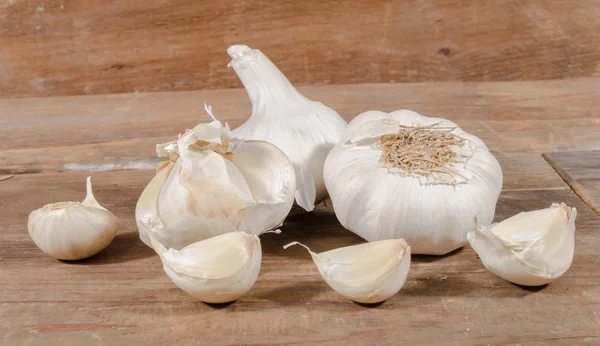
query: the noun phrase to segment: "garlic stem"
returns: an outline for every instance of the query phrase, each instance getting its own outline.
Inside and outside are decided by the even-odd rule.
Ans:
[[[86,182],[86,197],[82,202],[82,204],[86,206],[98,208],[106,210],[106,209],[99,204],[96,199],[93,193],[91,180],[91,176],[88,176]]]
[[[235,70],[243,84],[254,106],[283,102],[291,105],[299,100],[307,100],[304,96],[299,93],[284,75],[262,52],[252,49],[245,45],[235,45],[228,48],[228,53],[232,59],[230,64]],[[252,112],[258,114],[267,114],[270,112]]]

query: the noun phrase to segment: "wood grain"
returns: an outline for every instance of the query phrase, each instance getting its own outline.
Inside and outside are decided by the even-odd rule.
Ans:
[[[173,284],[164,273],[157,255],[139,240],[133,212],[139,195],[154,173],[147,169],[109,170],[131,164],[154,163],[154,145],[207,118],[201,111],[204,100],[213,104],[217,116],[237,127],[249,113],[249,104],[242,90],[233,90],[41,98],[0,100],[0,176],[15,175],[0,182],[0,339],[4,345],[36,344],[51,345],[137,344],[152,345],[312,344],[316,343],[380,345],[415,344],[472,345],[518,343],[538,345],[600,343],[600,258],[596,255],[600,244],[600,217],[576,196],[540,154],[561,149],[593,150],[599,144],[600,117],[599,78],[549,82],[435,83],[399,85],[358,85],[306,87],[302,92],[335,108],[348,120],[363,110],[411,108],[429,115],[445,116],[483,139],[501,163],[505,181],[495,217],[497,222],[522,211],[547,207],[554,202],[563,202],[578,209],[575,258],[567,274],[541,289],[515,286],[486,271],[470,246],[446,256],[414,256],[408,280],[400,293],[379,306],[357,305],[336,294],[323,282],[306,251],[294,248],[283,250],[282,245],[294,240],[303,242],[318,252],[362,242],[360,238],[341,228],[330,206],[322,206],[314,213],[287,218],[281,235],[267,234],[261,237],[264,255],[260,277],[250,293],[230,305],[207,305],[193,300]],[[96,199],[119,217],[119,233],[111,245],[98,255],[80,262],[61,262],[44,255],[29,238],[26,227],[28,212],[47,203],[84,198],[85,177],[93,175]],[[97,168],[98,172],[81,171]]]
[[[291,241],[302,241],[318,252],[361,242],[359,238],[341,227],[330,209],[289,219],[283,226],[281,235],[265,235],[262,239],[264,256],[260,277],[250,293],[229,306],[212,306],[195,301],[173,285],[163,272],[158,257],[138,239],[133,213],[138,196],[151,177],[150,171],[95,172],[94,177],[96,198],[121,219],[119,235],[107,249],[91,259],[74,263],[65,263],[49,258],[36,248],[26,232],[27,215],[31,209],[52,201],[81,199],[86,173],[52,173],[19,175],[8,181],[0,183],[0,218],[3,222],[0,281],[0,334],[5,344],[109,344],[120,343],[153,345],[176,344],[294,344],[323,342],[333,344],[353,343],[373,345],[422,344],[472,345],[505,343],[600,342],[598,313],[600,309],[600,260],[598,256],[600,219],[568,189],[502,192],[495,219],[501,220],[520,211],[546,207],[553,201],[562,201],[578,209],[576,252],[572,267],[563,277],[546,287],[531,289],[515,286],[486,271],[469,246],[445,257],[414,256],[407,284],[400,293],[380,306],[368,307],[355,304],[338,295],[323,282],[307,253],[299,249],[282,250],[282,246]]]
[[[484,81],[577,78],[600,75],[600,3],[594,0],[466,1],[453,0],[409,1],[376,0],[353,2],[350,7],[345,1],[319,1],[281,2],[265,0],[249,1],[220,1],[162,0],[141,1],[107,0],[10,0],[0,2],[0,97],[48,96],[228,88],[241,86],[234,73],[226,67],[229,60],[225,50],[229,45],[243,43],[263,50],[297,85],[442,81]]]
[[[600,150],[594,150],[592,151],[562,152],[546,153],[542,155],[574,191],[586,204],[600,215]]]

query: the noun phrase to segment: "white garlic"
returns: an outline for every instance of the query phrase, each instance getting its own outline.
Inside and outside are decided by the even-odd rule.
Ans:
[[[341,142],[334,147],[328,156],[324,168],[324,178],[337,218],[345,228],[370,241],[399,238],[404,238],[411,247],[413,254],[442,255],[467,244],[466,234],[474,228],[475,217],[484,224],[491,223],[502,184],[502,172],[499,164],[480,139],[461,130],[455,123],[439,118],[429,118],[407,110],[401,110],[390,113],[372,111],[360,114],[350,122]]]
[[[322,277],[330,287],[340,294],[354,301],[361,303],[377,303],[385,300],[397,294],[404,284],[410,267],[411,255],[411,249],[404,239],[391,239],[340,248],[316,254],[303,244],[296,242],[289,243],[285,248],[295,245],[301,245],[308,250]]]
[[[201,124],[188,131],[176,141],[156,146],[158,155],[170,158],[171,162],[159,165],[160,169],[141,195],[136,208],[136,219],[141,238],[148,246],[150,235],[167,247],[179,249],[198,241],[232,231],[241,230],[257,235],[281,225],[293,205],[296,180],[292,164],[281,150],[267,142],[257,141],[245,141],[232,137],[228,126],[223,127],[220,122],[215,120],[207,124]],[[210,108],[206,108],[211,116]]]
[[[237,299],[249,291],[257,280],[260,271],[262,254],[261,245],[258,236],[248,234],[244,232],[230,232],[191,244],[179,250],[165,248],[159,241],[151,237],[151,243],[156,252],[160,255],[164,270],[168,276],[177,286],[190,295],[204,302],[211,303],[227,303]]]
[[[61,202],[49,204],[30,213],[28,223],[28,231],[35,244],[45,253],[55,258],[63,260],[77,260],[86,258],[96,254],[108,246],[115,236],[117,231],[117,219],[115,215],[100,205],[96,200],[92,191],[91,178],[87,177],[87,194],[84,202]]]
[[[554,203],[549,208],[528,212],[522,212],[503,221],[490,226],[478,227],[475,231],[468,233],[468,240],[488,270],[506,280],[520,285],[531,286],[537,286],[547,284],[564,274],[570,266],[574,255],[574,240],[576,209],[567,207],[564,203],[558,204]]]
[[[243,84],[252,102],[252,114],[248,120],[233,132],[237,138],[252,140],[264,140],[277,146],[288,156],[294,165],[297,181],[295,198],[298,205],[307,211],[312,211],[315,205],[326,197],[327,193],[323,180],[323,164],[329,151],[341,138],[346,122],[332,109],[319,102],[314,102],[301,95],[275,65],[261,52],[244,45],[229,46],[228,52],[232,59],[231,63]]]

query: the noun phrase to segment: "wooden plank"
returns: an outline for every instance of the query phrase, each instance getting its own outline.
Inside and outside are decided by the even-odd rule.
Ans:
[[[322,281],[308,254],[300,249],[283,250],[281,246],[296,239],[319,251],[360,243],[361,239],[339,226],[330,204],[311,214],[287,218],[282,235],[263,235],[263,264],[259,279],[250,293],[231,305],[212,306],[197,302],[173,285],[162,271],[159,258],[138,239],[133,210],[141,191],[155,173],[150,169],[155,162],[154,145],[204,120],[202,102],[212,103],[218,116],[236,126],[246,118],[250,106],[242,90],[232,90],[0,100],[0,243],[0,336],[3,344],[150,344],[284,344],[288,343],[435,344],[468,345],[508,343],[547,344],[600,343],[600,260],[598,256],[600,218],[567,187],[540,153],[560,149],[597,149],[597,135],[600,131],[599,78],[545,82],[455,83],[327,86],[303,88],[304,93],[339,110],[346,120],[365,110],[411,108],[428,115],[444,115],[483,139],[499,160],[504,170],[504,186],[497,208],[496,221],[522,211],[546,207],[553,202],[564,202],[578,209],[575,257],[571,269],[560,279],[543,288],[527,289],[512,285],[486,271],[470,247],[442,257],[414,256],[408,280],[401,293],[377,307],[357,305],[337,295]],[[93,175],[96,198],[119,217],[119,234],[108,248],[93,258],[75,263],[59,262],[43,254],[29,238],[26,227],[28,212],[49,202],[83,199],[85,176]],[[91,173],[78,170],[99,170]]]
[[[162,271],[158,257],[138,240],[133,213],[137,198],[153,174],[149,170],[93,173],[96,198],[120,218],[119,235],[106,250],[91,259],[75,263],[65,263],[51,259],[38,250],[28,236],[26,229],[27,214],[45,202],[82,199],[86,173],[80,172],[18,175],[7,181],[0,182],[0,217],[2,224],[0,287],[0,335],[6,345],[35,344],[54,345],[77,344],[213,344],[358,343],[371,345],[428,344],[473,345],[507,343],[547,344],[578,343],[600,343],[600,277],[598,256],[600,219],[568,189],[552,190],[504,191],[498,204],[496,220],[501,220],[520,211],[546,207],[552,202],[564,202],[578,209],[575,257],[571,269],[560,279],[545,287],[528,289],[510,284],[485,270],[470,247],[443,257],[414,256],[408,280],[401,293],[379,306],[367,307],[355,304],[339,296],[324,283],[306,252],[295,248],[284,251],[281,246],[293,240],[301,241],[319,251],[359,243],[360,239],[341,227],[329,207],[309,215],[296,216],[286,221],[281,235],[268,234],[262,237],[264,255],[260,277],[249,294],[227,306],[211,306],[195,301],[173,285]]]
[[[520,152],[524,150],[540,153],[551,151],[579,149],[598,149],[593,132],[600,130],[600,107],[597,102],[600,97],[600,77],[574,80],[522,82],[460,83],[381,84],[306,87],[300,89],[306,96],[326,104],[336,110],[347,120],[364,111],[373,110],[391,111],[404,108],[414,110],[428,116],[440,116],[457,122],[460,126],[485,140],[495,152]],[[150,137],[172,136],[209,118],[204,111],[203,102],[211,104],[217,117],[230,123],[232,127],[239,126],[250,114],[252,108],[243,89],[228,90],[152,93],[23,99],[0,99],[0,150],[33,148],[121,141]],[[39,124],[44,123],[44,130],[40,131]]]
[[[131,169],[142,170],[153,170],[160,161],[155,152],[155,144],[170,140],[171,136],[162,138],[144,138],[127,141],[40,148],[7,150],[0,152],[0,174],[21,174],[28,173],[78,171],[97,171]],[[550,165],[537,153],[527,152],[523,153],[494,153],[503,170],[504,180],[503,189],[566,188],[563,181],[554,172]]]
[[[600,151],[597,150],[593,151],[562,152],[546,153],[543,156],[563,179],[586,204],[600,215]]]
[[[0,97],[45,96],[208,89],[238,87],[240,83],[232,70],[228,70],[226,48],[233,44],[244,43],[262,49],[297,85],[398,82],[554,79],[599,76],[600,44],[600,3],[593,0],[570,1],[510,0],[499,2],[444,0],[426,1],[358,1],[349,6],[341,1],[276,2],[267,0],[202,2],[189,0],[168,1],[164,0],[142,1],[106,0],[69,1],[57,0],[9,0],[0,3]]]

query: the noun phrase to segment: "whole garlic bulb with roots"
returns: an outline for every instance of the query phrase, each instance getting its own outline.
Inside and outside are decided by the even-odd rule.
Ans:
[[[236,137],[248,140],[262,140],[273,144],[282,150],[293,163],[297,180],[295,198],[298,205],[307,211],[313,210],[315,205],[326,197],[327,193],[323,180],[323,165],[329,150],[341,139],[346,123],[335,111],[319,102],[312,101],[301,95],[275,65],[262,52],[244,45],[229,46],[228,53],[232,59],[230,63],[242,82],[252,103],[252,114],[246,122],[232,132]]]
[[[350,122],[343,138],[330,152],[324,165],[324,180],[330,195],[336,216],[344,227],[369,241],[404,238],[410,246],[413,254],[442,255],[452,251],[467,244],[467,233],[474,228],[476,218],[483,224],[490,224],[493,219],[496,205],[502,186],[502,174],[500,165],[480,139],[463,131],[454,123],[444,119],[426,117],[408,110],[401,110],[390,113],[371,111],[360,114]]]
[[[280,226],[292,207],[296,190],[294,168],[284,153],[274,145],[261,141],[243,141],[232,136],[227,124],[224,128],[218,120],[200,125],[188,131],[177,140],[157,146],[157,155],[171,159],[159,166],[159,171],[140,196],[136,210],[136,219],[141,239],[150,247],[150,235],[169,248],[180,249],[195,242],[225,233],[241,230],[257,235]]]
[[[90,257],[100,252],[110,244],[116,235],[118,221],[115,215],[100,205],[94,197],[92,189],[91,178],[87,177],[87,194],[85,200],[81,202],[61,202],[49,204],[32,212],[29,216],[28,225],[29,234],[37,246],[48,255],[61,260],[78,260]]]

